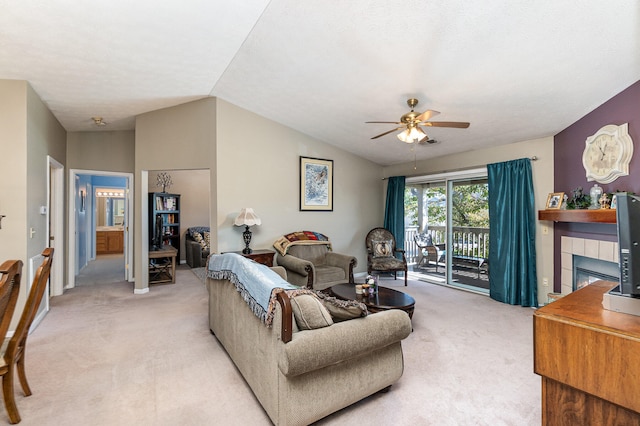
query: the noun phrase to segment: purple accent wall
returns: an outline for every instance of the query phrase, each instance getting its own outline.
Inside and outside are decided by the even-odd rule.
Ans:
[[[586,194],[595,182],[587,182],[586,173],[582,164],[582,154],[585,147],[586,138],[592,135],[602,127],[609,124],[620,125],[624,123],[628,123],[629,134],[634,142],[634,154],[630,163],[629,176],[620,177],[609,184],[599,184],[605,192],[624,191],[640,193],[640,80],[559,133],[554,138],[554,191],[569,193],[578,187],[582,187]],[[616,228],[615,224],[590,224],[557,222],[554,228],[554,291],[560,292],[560,249],[561,236],[566,236],[597,239],[609,241],[617,241]]]

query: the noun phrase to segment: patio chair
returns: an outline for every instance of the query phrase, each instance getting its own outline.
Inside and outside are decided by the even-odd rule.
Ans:
[[[435,272],[438,272],[438,270],[440,255],[438,248],[433,243],[431,234],[426,233],[423,233],[415,235],[414,240],[419,249],[417,267],[435,267]]]

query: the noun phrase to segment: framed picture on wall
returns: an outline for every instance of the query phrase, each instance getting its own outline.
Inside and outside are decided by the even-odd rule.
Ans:
[[[300,211],[333,211],[333,160],[304,157],[300,156]]]
[[[560,209],[563,201],[564,193],[565,192],[559,192],[555,193],[549,193],[546,204],[546,209]]]

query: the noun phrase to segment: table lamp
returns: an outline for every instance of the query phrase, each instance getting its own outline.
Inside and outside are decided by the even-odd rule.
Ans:
[[[249,254],[253,251],[249,247],[252,236],[252,232],[250,230],[250,226],[257,225],[261,225],[261,220],[254,212],[252,208],[242,208],[239,215],[237,217],[234,222],[234,226],[245,226],[245,230],[243,233],[243,237],[246,247],[241,251],[245,254]]]

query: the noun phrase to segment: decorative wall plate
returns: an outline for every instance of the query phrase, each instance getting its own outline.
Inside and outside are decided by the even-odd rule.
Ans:
[[[621,176],[627,176],[629,173],[629,166],[633,153],[633,143],[628,131],[628,122],[618,126],[613,124],[604,126],[593,135],[586,139],[582,160],[586,173],[587,181],[594,181],[605,184],[612,182]]]

